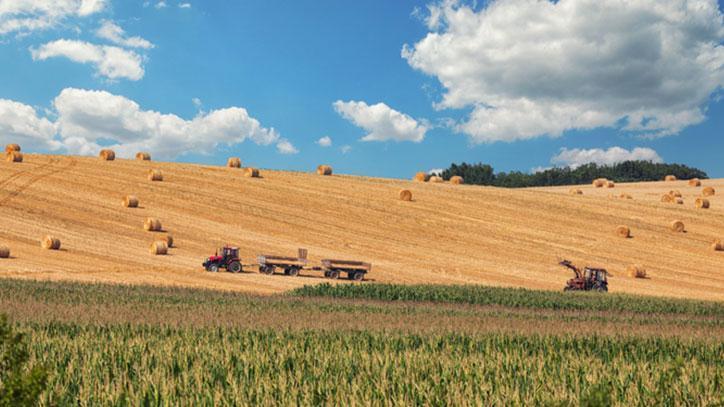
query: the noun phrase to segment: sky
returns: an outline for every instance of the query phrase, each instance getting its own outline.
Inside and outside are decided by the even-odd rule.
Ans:
[[[120,157],[132,157],[138,151],[150,151],[154,159],[223,165],[230,156],[239,156],[245,166],[310,172],[319,164],[330,164],[337,173],[403,178],[463,161],[490,163],[497,171],[534,171],[555,166],[576,166],[591,162],[609,164],[629,159],[682,163],[700,168],[714,177],[724,177],[724,6],[715,0],[506,0],[470,2],[451,0],[399,1],[275,0],[0,0],[0,143],[20,143],[24,152],[94,155],[102,148],[113,148]]]

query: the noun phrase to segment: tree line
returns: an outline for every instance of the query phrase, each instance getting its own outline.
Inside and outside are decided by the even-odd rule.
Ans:
[[[626,161],[611,165],[600,165],[592,163],[573,168],[569,167],[556,167],[533,173],[526,173],[518,171],[504,172],[495,172],[492,166],[483,163],[469,164],[464,162],[460,164],[453,163],[450,167],[444,170],[441,175],[446,180],[455,175],[463,177],[466,184],[471,184],[513,188],[524,187],[571,185],[584,184],[590,183],[597,178],[604,178],[617,182],[659,181],[667,175],[673,175],[680,179],[687,179],[696,178],[705,179],[709,176],[702,170],[681,164],[654,163],[649,161]]]

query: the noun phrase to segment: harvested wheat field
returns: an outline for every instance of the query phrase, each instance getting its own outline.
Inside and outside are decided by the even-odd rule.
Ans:
[[[724,253],[710,250],[711,242],[724,231],[724,197],[720,194],[709,197],[711,209],[698,211],[692,203],[702,188],[688,186],[687,181],[616,184],[617,191],[634,196],[633,200],[608,200],[608,192],[589,185],[578,186],[584,195],[568,195],[569,187],[517,190],[335,175],[319,177],[313,168],[308,174],[265,170],[263,179],[242,178],[236,170],[226,167],[156,162],[152,165],[164,173],[164,182],[147,182],[149,162],[118,159],[106,163],[92,157],[51,156],[28,154],[21,166],[0,162],[0,245],[11,248],[12,258],[0,260],[0,276],[28,278],[190,286],[267,293],[283,291],[306,284],[329,281],[311,272],[302,272],[302,277],[268,276],[254,273],[206,273],[200,265],[204,258],[226,243],[240,246],[244,263],[253,262],[259,253],[295,254],[298,247],[309,248],[310,259],[333,258],[364,260],[374,264],[368,279],[379,282],[480,284],[561,290],[570,273],[557,265],[558,257],[609,269],[609,291],[664,296],[724,300]],[[163,219],[163,229],[175,237],[166,257],[149,254],[149,243],[160,237],[140,227],[147,218]],[[63,241],[60,251],[42,251],[37,238],[50,234]],[[660,196],[674,188],[682,191],[686,205],[661,203]],[[633,279],[625,271],[631,263],[645,266],[648,279]],[[635,239],[622,239],[610,232],[623,223],[635,231]],[[130,194],[137,196],[142,205],[130,211],[117,203]],[[686,233],[671,233],[670,226],[675,219],[686,223]],[[416,199],[412,202],[399,201],[399,190],[408,188]],[[724,180],[702,180],[702,184],[724,191]]]

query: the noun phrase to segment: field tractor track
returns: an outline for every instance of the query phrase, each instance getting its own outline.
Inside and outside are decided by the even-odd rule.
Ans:
[[[68,165],[60,168],[53,168],[54,164],[59,163],[61,159],[51,158],[49,162],[39,167],[40,173],[30,178],[10,192],[0,200],[0,207],[3,206],[11,200],[15,198],[36,183],[53,175],[64,172],[76,166],[77,164],[77,160],[71,157]],[[0,185],[4,185],[10,181],[16,179],[21,175],[28,171],[21,171],[12,175],[1,182]],[[48,168],[52,168],[49,172],[44,170]]]

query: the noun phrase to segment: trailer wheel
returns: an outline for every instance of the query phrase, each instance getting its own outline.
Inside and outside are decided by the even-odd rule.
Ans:
[[[232,273],[237,273],[241,272],[242,268],[241,264],[239,262],[233,261],[227,265],[227,270]]]
[[[260,267],[260,272],[267,275],[273,275],[275,272],[275,267],[273,266],[264,266]]]
[[[351,272],[349,273],[348,274],[348,278],[351,280],[357,281],[361,281],[363,279],[364,273],[360,272]]]
[[[290,276],[294,277],[298,276],[299,272],[299,269],[296,267],[291,267],[286,270],[286,274]]]
[[[340,274],[338,270],[329,270],[328,273],[328,278],[333,279],[338,279]]]

